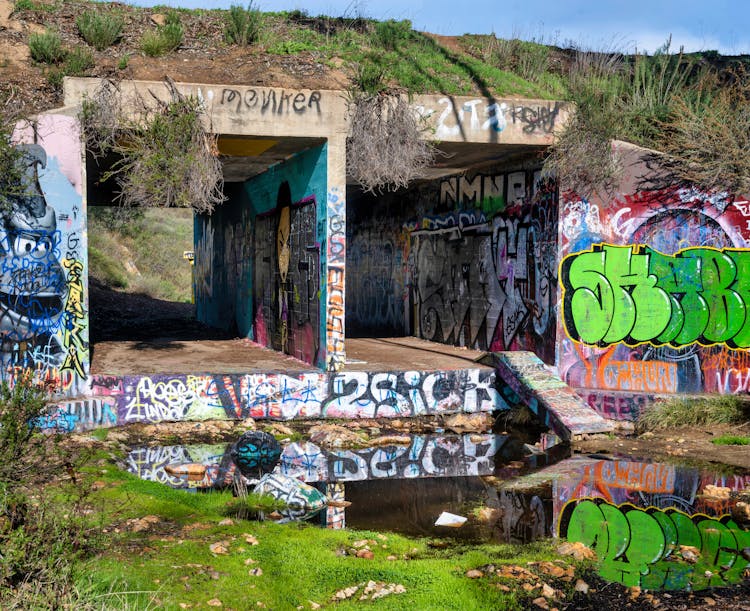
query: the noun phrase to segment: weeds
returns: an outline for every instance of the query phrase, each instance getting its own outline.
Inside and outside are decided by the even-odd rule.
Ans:
[[[410,38],[412,30],[412,25],[410,20],[398,21],[392,20],[380,21],[375,24],[374,36],[375,42],[383,48],[390,51],[398,49],[402,43]]]
[[[232,5],[227,13],[224,31],[224,35],[227,42],[231,44],[236,44],[240,46],[246,46],[255,43],[258,39],[262,24],[262,13],[251,1],[246,9],[238,5]]]
[[[176,12],[172,11],[167,14],[167,20],[165,24],[143,34],[140,44],[141,50],[147,55],[151,57],[159,57],[175,50],[182,44],[184,33],[183,27],[179,21],[179,16]]]
[[[638,419],[639,428],[646,430],[655,430],[683,426],[699,426],[711,424],[731,424],[743,422],[750,416],[750,400],[732,395],[721,395],[696,398],[677,398],[655,403],[646,408],[640,415]]]
[[[727,434],[716,437],[710,442],[717,445],[750,445],[750,437],[746,436],[742,436]]]
[[[120,38],[124,23],[123,18],[109,12],[91,11],[87,11],[79,15],[76,20],[76,24],[80,34],[85,41],[99,51],[102,51],[111,46]]]
[[[31,56],[34,60],[40,63],[51,64],[59,64],[66,58],[66,52],[62,45],[62,40],[59,34],[50,30],[44,32],[40,33],[32,33],[29,37],[28,43]]]
[[[82,47],[76,47],[68,52],[63,66],[63,69],[66,76],[80,76],[84,74],[89,70],[94,67],[95,63],[93,55],[89,49]]]

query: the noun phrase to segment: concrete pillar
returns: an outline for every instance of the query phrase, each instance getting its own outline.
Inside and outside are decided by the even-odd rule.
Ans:
[[[346,138],[344,134],[338,134],[328,141],[328,153],[327,157],[328,175],[326,219],[327,231],[326,235],[325,298],[324,310],[326,355],[325,360],[326,370],[337,371],[344,367],[345,359],[345,278],[346,256]]]

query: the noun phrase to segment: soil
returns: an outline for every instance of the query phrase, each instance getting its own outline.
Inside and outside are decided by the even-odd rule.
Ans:
[[[718,468],[726,470],[737,469],[750,472],[750,446],[718,445],[710,442],[717,437],[726,434],[750,436],[750,422],[741,425],[714,425],[702,427],[683,427],[645,433],[640,435],[620,436],[597,435],[573,444],[573,451],[586,454],[608,454],[668,462],[691,463],[698,465],[709,463],[714,470]]]

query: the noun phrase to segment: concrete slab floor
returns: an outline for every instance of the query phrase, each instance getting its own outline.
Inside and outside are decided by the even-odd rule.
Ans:
[[[107,341],[94,344],[92,352],[91,373],[115,375],[162,374],[235,374],[280,371],[310,371],[316,368],[295,358],[266,348],[246,339],[225,340],[171,341]],[[411,337],[395,338],[359,338],[346,340],[347,363],[344,370],[355,371],[451,370],[468,368],[492,369],[477,362],[484,352],[440,344]]]

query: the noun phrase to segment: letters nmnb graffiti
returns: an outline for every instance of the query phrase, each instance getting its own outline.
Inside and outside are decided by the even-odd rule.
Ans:
[[[604,346],[620,343],[682,346],[697,343],[704,345],[724,344],[734,348],[750,348],[750,249],[736,249],[688,248],[668,256],[643,245],[616,246],[600,244],[587,251],[578,252],[565,258],[560,269],[564,293],[563,318],[567,332],[572,339],[584,344]]]

